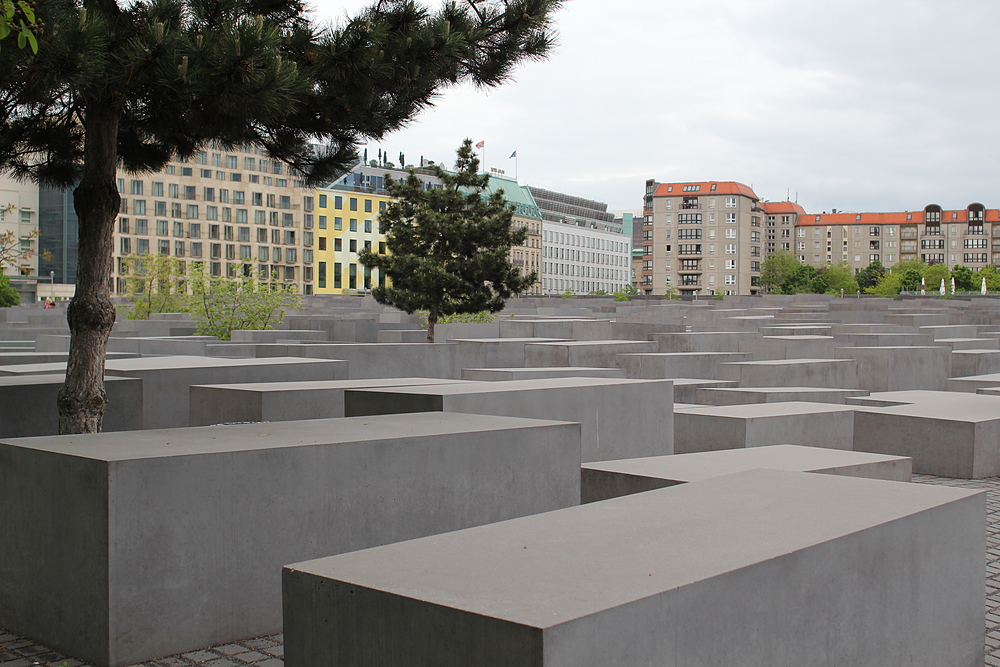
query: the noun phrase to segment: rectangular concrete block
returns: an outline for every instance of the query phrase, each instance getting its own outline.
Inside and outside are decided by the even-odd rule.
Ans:
[[[913,457],[915,473],[964,478],[980,478],[1000,476],[1000,398],[976,395],[977,399],[993,399],[986,403],[979,401],[964,404],[954,401],[939,403],[923,402],[883,407],[858,407],[855,417],[854,450]]]
[[[950,375],[954,377],[959,377],[1000,373],[1000,349],[952,349]]]
[[[836,348],[837,359],[855,359],[858,365],[858,387],[871,391],[890,391],[910,389],[940,390],[945,388],[947,379],[952,376],[951,367],[952,352],[949,347],[929,346],[882,346],[878,347],[862,347]]]
[[[650,334],[649,338],[657,343],[657,352],[729,352],[738,351],[740,341],[760,338],[760,334],[753,332],[704,332],[666,333],[656,333]]]
[[[230,359],[188,356],[169,356],[110,361],[106,365],[106,374],[142,378],[146,398],[143,408],[143,429],[184,427],[190,424],[190,408],[189,389],[192,385],[213,383],[276,382],[287,380],[324,380],[347,379],[346,362],[297,358],[245,359]]]
[[[459,384],[348,390],[345,394],[345,415],[352,416],[438,411],[555,419],[581,423],[582,456],[585,461],[658,455],[673,453],[673,386],[670,380],[641,380],[569,377],[563,378],[489,382],[471,382]]]
[[[452,343],[360,343],[306,343],[299,345],[279,346],[271,352],[267,346],[257,346],[256,353],[257,358],[291,356],[315,359],[334,359],[348,361],[349,379],[365,379],[389,377],[439,377],[449,379],[459,379],[461,368],[456,345]]]
[[[59,434],[57,395],[65,380],[65,376],[61,374],[50,375],[0,376],[0,437],[24,437]],[[107,402],[102,424],[102,431],[118,431],[142,429],[143,386],[141,378],[109,377],[104,379]]]
[[[524,346],[525,366],[531,367],[546,366],[576,366],[617,367],[616,358],[617,354],[636,353],[654,353],[658,345],[651,341],[616,340],[597,341],[570,341],[547,343],[532,343]]]
[[[285,664],[289,667],[432,665],[439,667],[614,667],[821,666],[883,667],[889,665],[980,667],[984,659],[985,494],[969,490],[796,472],[754,470],[430,538],[288,566],[284,572]]]
[[[280,572],[284,564],[376,546],[576,505],[579,501],[580,431],[578,424],[472,415],[427,414],[16,439],[0,444],[0,626],[94,665],[116,667],[244,638],[281,631]]]
[[[462,381],[433,378],[387,378],[381,379],[230,384],[218,385],[191,385],[190,390],[190,426],[206,426],[216,424],[251,422],[270,422],[344,417],[344,392],[349,389],[396,386],[457,383]]]
[[[781,359],[775,360],[748,361],[724,363],[719,365],[719,378],[736,381],[742,387],[783,386],[811,386],[829,388],[868,389],[859,385],[857,360],[849,359]]]
[[[674,417],[675,434],[674,453],[701,452],[779,444],[791,444],[847,450],[851,450],[854,433],[854,407],[824,403],[787,402],[740,405],[714,406],[676,409]]]
[[[911,480],[912,458],[794,445],[772,445],[743,449],[736,449],[621,460],[584,463],[581,473],[581,503],[588,503],[754,469],[765,469],[810,472],[907,482]]]
[[[462,380],[485,381],[520,380],[530,379],[571,377],[589,377],[626,378],[623,370],[615,368],[561,367],[536,367],[532,368],[462,368]]]
[[[719,364],[748,359],[748,354],[738,352],[654,352],[637,354],[629,353],[617,355],[616,362],[628,378],[658,379],[680,377],[719,379]]]
[[[710,387],[698,390],[692,402],[708,405],[731,405],[761,403],[774,403],[794,401],[845,404],[848,397],[866,396],[870,393],[866,390],[811,387],[759,387],[755,388],[719,387]]]
[[[525,366],[524,346],[529,343],[558,342],[566,339],[540,338],[521,338],[505,337],[503,338],[468,339],[452,339],[452,343],[457,346],[459,363],[462,368],[520,368]]]

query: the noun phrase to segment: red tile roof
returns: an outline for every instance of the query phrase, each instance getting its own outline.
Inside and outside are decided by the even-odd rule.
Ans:
[[[777,202],[760,202],[760,205],[767,214],[791,214],[806,215],[805,209],[796,203],[788,201],[781,201]]]
[[[736,182],[697,182],[663,183],[659,185],[654,193],[653,197],[695,196],[704,195],[742,195],[757,200],[757,196],[749,186]],[[700,186],[697,191],[684,191],[685,186]],[[717,188],[712,190],[713,184]]]
[[[797,225],[900,225],[920,223],[924,222],[924,210],[907,212],[877,212],[822,214],[805,214],[798,218]],[[965,208],[960,210],[941,212],[941,224],[964,223],[968,221],[968,212]],[[1000,209],[985,209],[985,222],[1000,222]],[[952,218],[953,212],[957,215]]]

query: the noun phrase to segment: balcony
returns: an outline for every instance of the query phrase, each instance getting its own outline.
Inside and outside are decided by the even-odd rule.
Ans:
[[[916,239],[918,236],[916,227],[902,227],[900,233],[900,238],[905,239]]]

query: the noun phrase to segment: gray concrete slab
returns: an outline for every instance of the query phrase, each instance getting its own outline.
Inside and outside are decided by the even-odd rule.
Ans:
[[[0,377],[0,437],[23,437],[59,434],[57,395],[65,380],[64,374]],[[141,379],[106,376],[104,380],[107,402],[102,424],[102,431],[120,431],[142,429],[143,388]]]
[[[345,394],[345,415],[357,416],[412,412],[441,411],[556,419],[582,423],[582,456],[585,461],[667,454],[673,453],[673,386],[670,380],[632,380],[624,379],[567,377],[563,378],[469,383],[374,389],[347,390]]]
[[[729,352],[738,351],[739,341],[744,340],[760,339],[760,334],[755,332],[714,332],[702,331],[700,332],[672,333],[656,333],[650,334],[649,338],[657,343],[657,352]]]
[[[190,425],[190,408],[189,387],[193,385],[215,383],[274,382],[288,380],[327,380],[346,379],[347,373],[346,363],[341,361],[294,358],[244,359],[230,359],[188,356],[165,356],[109,361],[106,365],[106,374],[111,375],[142,378],[145,398],[143,408],[143,429],[184,427]]]
[[[96,665],[117,667],[197,648],[281,631],[280,575],[281,565],[571,506],[579,503],[580,431],[577,424],[475,415],[433,413],[409,415],[17,439],[0,442],[0,514],[4,536],[0,543],[0,626]]]
[[[697,399],[698,391],[703,388],[724,387],[737,387],[737,382],[728,380],[717,380],[694,378],[672,378],[674,389],[675,408],[680,404],[696,404],[701,402]]]
[[[461,366],[459,362],[458,349],[454,343],[307,343],[299,345],[256,345],[256,358],[292,356],[314,359],[332,359],[348,361],[349,379],[366,379],[388,377],[439,377],[449,379],[459,379]]]
[[[923,402],[883,407],[858,407],[855,417],[854,450],[913,457],[915,473],[974,479],[1000,475],[1000,397],[961,394],[967,401]]]
[[[811,387],[712,387],[697,390],[695,402],[708,405],[728,405],[798,401],[841,404],[845,404],[848,397],[866,396],[870,393],[866,390]]]
[[[286,567],[284,576],[285,664],[289,667],[414,664],[448,667],[520,665],[551,667],[770,665],[894,665],[979,667],[983,662],[984,542],[985,502],[981,492],[811,473],[756,470],[585,505],[580,507]]]
[[[269,422],[344,417],[344,392],[349,389],[458,383],[463,380],[446,380],[438,378],[386,378],[384,379],[342,380],[204,385],[191,385],[189,394],[191,426],[206,426],[215,424],[265,421]]]
[[[907,482],[911,481],[912,458],[794,445],[771,445],[750,448],[584,463],[581,472],[581,503],[588,503],[754,469],[766,469],[820,473]]]
[[[781,359],[769,360],[735,362],[719,364],[719,378],[735,381],[742,387],[783,386],[812,386],[828,388],[868,389],[859,385],[857,360],[849,359]]]
[[[452,343],[457,346],[459,363],[462,368],[521,368],[525,366],[524,345],[530,343],[555,342],[561,342],[567,339],[541,338],[523,338],[506,337],[502,338],[464,339],[452,339]]]
[[[658,344],[651,341],[616,340],[571,341],[544,343],[529,343],[524,346],[525,361],[524,365],[529,367],[548,366],[572,366],[617,367],[616,356],[620,354],[633,353],[654,353]]]
[[[838,359],[855,359],[858,364],[858,387],[874,392],[914,389],[944,390],[948,379],[951,375],[952,352],[950,348],[942,346],[879,346],[867,347],[836,348],[835,354]]]
[[[854,431],[854,406],[797,401],[793,402],[698,407],[694,408],[674,408],[674,452],[678,454],[781,444],[791,444],[847,450],[852,449]]]
[[[569,367],[535,367],[531,368],[462,368],[462,380],[487,381],[516,380],[547,378],[572,377],[593,377],[624,378],[625,374],[623,370],[616,368]]]
[[[952,349],[950,375],[956,377],[1000,373],[1000,349]]]
[[[628,378],[657,379],[680,377],[690,377],[720,379],[719,364],[748,359],[750,355],[739,352],[653,352],[651,353],[626,353],[617,355],[616,362]]]

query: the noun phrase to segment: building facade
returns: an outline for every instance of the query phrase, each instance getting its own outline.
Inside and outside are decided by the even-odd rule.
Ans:
[[[631,232],[632,215],[618,217],[607,209],[607,204],[577,196],[529,186],[530,193],[540,210],[542,221],[542,291],[547,294],[570,292],[584,294],[595,291],[614,292],[629,284],[631,279],[631,237],[625,230],[626,224]]]
[[[844,261],[852,268],[863,269],[876,260],[889,267],[901,260],[922,260],[929,264],[944,264],[951,268],[959,264],[977,270],[989,264],[1000,265],[1000,209],[986,209],[981,203],[972,203],[964,209],[946,210],[933,203],[918,211],[870,213],[838,212],[800,216],[795,233],[795,253],[801,261],[817,266]]]
[[[20,256],[14,264],[6,263],[1,267],[4,274],[10,277],[11,284],[20,294],[22,303],[33,301],[38,293],[44,292],[44,286],[40,292],[36,288],[40,278],[38,261],[39,243],[37,236],[39,221],[39,190],[37,185],[20,182],[6,176],[0,176],[0,234],[9,235],[12,245],[11,250],[17,254],[26,253],[28,257]],[[52,277],[46,274],[42,282],[49,283]]]
[[[359,164],[327,186],[317,190],[318,242],[318,293],[340,294],[368,290],[386,281],[377,269],[370,269],[358,263],[358,253],[366,247],[385,253],[385,238],[378,226],[378,215],[392,199],[387,193],[385,180],[387,176],[398,181],[408,177],[407,170]],[[502,189],[505,199],[515,207],[511,226],[525,229],[527,235],[525,244],[511,248],[510,260],[525,273],[541,272],[541,214],[527,188],[510,179],[491,174],[485,195]],[[415,173],[428,189],[441,187],[440,181],[430,169],[416,169]],[[527,294],[540,294],[540,280],[528,290]]]
[[[662,295],[670,291],[684,295],[713,294],[719,292],[730,294],[754,294],[760,291],[760,272],[765,253],[764,223],[768,212],[750,187],[736,182],[701,182],[663,183],[647,180],[643,214],[642,247],[638,269],[637,287],[645,294]]]

